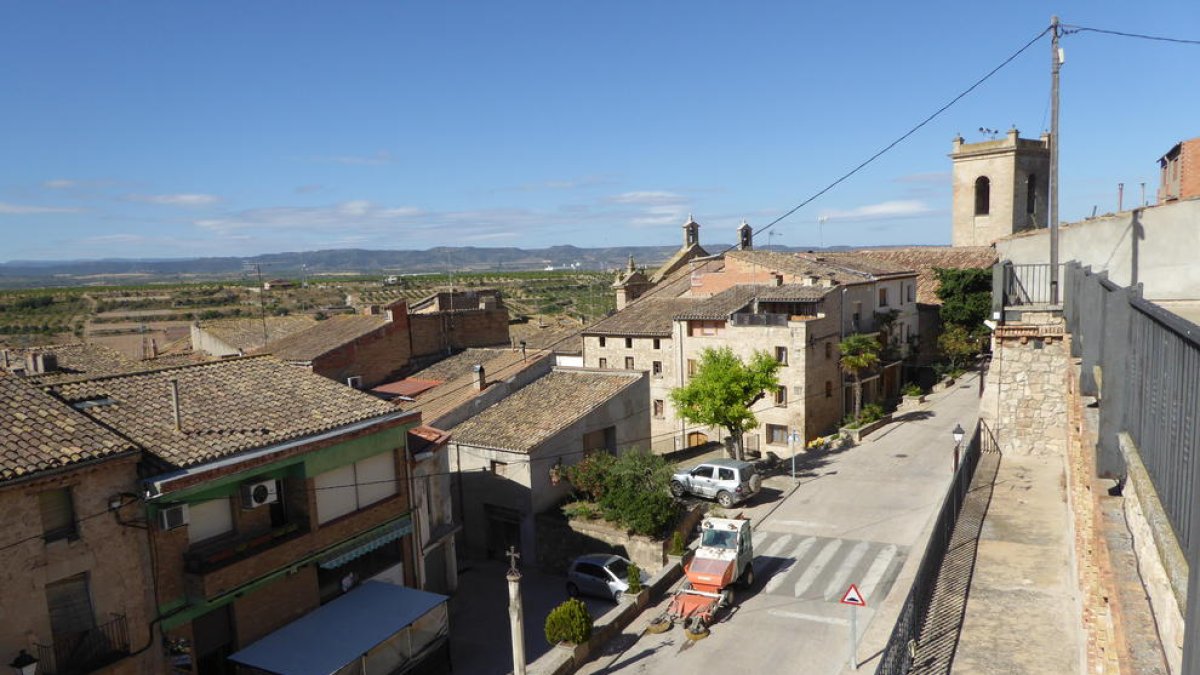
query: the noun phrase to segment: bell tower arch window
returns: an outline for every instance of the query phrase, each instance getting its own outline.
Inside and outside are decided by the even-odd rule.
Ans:
[[[1034,214],[1036,209],[1037,195],[1037,178],[1035,174],[1029,174],[1027,178],[1026,191],[1026,214]]]
[[[976,179],[974,192],[975,202],[974,214],[977,216],[988,215],[990,211],[990,179],[985,176],[981,176]]]

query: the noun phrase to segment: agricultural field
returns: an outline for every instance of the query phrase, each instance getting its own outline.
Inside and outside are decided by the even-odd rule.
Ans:
[[[363,302],[382,304],[401,297],[412,303],[433,293],[446,290],[499,289],[514,321],[591,323],[615,308],[611,275],[602,272],[566,271],[544,271],[417,275],[397,277],[391,285],[378,276],[313,277],[295,287],[264,290],[255,282],[246,281],[130,286],[53,288],[0,291],[0,347],[17,347],[84,340],[104,343],[138,359],[148,350],[171,351],[184,347],[192,321],[231,317],[307,313],[318,317],[353,311],[347,305],[348,296],[358,296]]]

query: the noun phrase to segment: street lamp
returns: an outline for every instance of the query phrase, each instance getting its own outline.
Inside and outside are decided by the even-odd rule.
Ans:
[[[959,458],[960,446],[965,434],[965,433],[960,424],[956,423],[955,427],[952,431],[952,435],[955,441],[953,470],[956,474],[959,464]]]
[[[18,655],[9,665],[17,675],[36,675],[38,660],[22,648]]]

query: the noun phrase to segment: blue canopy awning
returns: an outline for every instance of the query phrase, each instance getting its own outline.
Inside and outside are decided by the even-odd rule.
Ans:
[[[449,599],[445,596],[377,581],[368,581],[343,596],[283,627],[229,657],[233,661],[242,665],[281,675],[330,675],[358,658]]]

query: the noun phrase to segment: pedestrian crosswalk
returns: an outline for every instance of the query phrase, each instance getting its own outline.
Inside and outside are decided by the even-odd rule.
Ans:
[[[871,605],[883,600],[893,584],[907,553],[907,548],[883,543],[772,532],[759,530],[753,535],[755,573],[767,594],[787,596],[803,600],[838,602],[851,583],[855,583]]]

